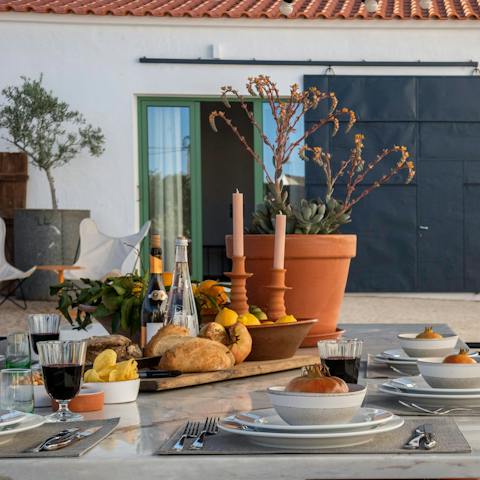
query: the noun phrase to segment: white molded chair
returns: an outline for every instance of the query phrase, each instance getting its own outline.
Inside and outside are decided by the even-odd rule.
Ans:
[[[0,282],[14,282],[10,285],[8,285],[0,290],[0,295],[4,296],[0,303],[0,307],[8,300],[20,308],[26,309],[27,305],[23,293],[22,284],[26,279],[32,275],[36,268],[35,266],[25,272],[18,269],[9,264],[5,255],[6,229],[6,225],[4,220],[0,217]],[[14,296],[18,289],[20,292],[23,305],[17,302]]]
[[[150,221],[146,222],[138,233],[123,237],[111,237],[106,235],[99,231],[95,222],[89,218],[85,218],[80,224],[79,230],[80,236],[80,252],[77,260],[74,265],[83,268],[76,270],[65,270],[65,279],[76,280],[83,278],[87,278],[91,280],[99,280],[107,274],[115,270],[119,270],[123,273],[127,273],[132,270],[126,267],[128,257],[133,253],[138,257],[139,245],[148,233],[151,225]]]

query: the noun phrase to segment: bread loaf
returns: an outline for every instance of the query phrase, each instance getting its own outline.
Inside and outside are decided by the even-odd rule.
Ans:
[[[95,336],[88,339],[87,344],[86,363],[89,364],[93,363],[98,354],[102,352],[106,349],[111,349],[115,351],[117,355],[117,361],[123,361],[132,358],[140,358],[142,355],[141,349],[128,338],[121,335],[115,334],[116,335],[99,336]]]
[[[174,347],[164,352],[159,364],[159,368],[166,370],[178,370],[184,373],[194,373],[223,370],[234,367],[235,360],[229,349],[220,343],[212,340],[195,337],[178,344]]]
[[[163,327],[153,336],[144,349],[144,355],[147,357],[160,356],[169,348],[165,348],[165,342],[161,342],[162,339],[167,338],[172,336],[179,337],[184,337],[189,335],[189,331],[186,327],[170,324]]]
[[[170,350],[178,345],[186,342],[187,341],[191,340],[196,337],[182,336],[174,335],[170,335],[159,339],[151,345],[149,349],[145,349],[145,356],[151,357],[160,356],[164,355],[166,351]]]

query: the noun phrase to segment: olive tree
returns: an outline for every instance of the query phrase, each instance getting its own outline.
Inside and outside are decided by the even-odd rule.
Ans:
[[[38,80],[22,77],[23,83],[19,86],[8,86],[1,91],[5,101],[0,107],[0,127],[4,129],[7,134],[3,139],[27,154],[32,164],[45,172],[49,184],[53,209],[58,209],[58,204],[53,173],[54,169],[68,163],[83,150],[87,150],[92,156],[98,157],[103,153],[105,140],[101,129],[88,124],[81,113],[70,109],[68,104],[58,99],[52,92],[45,89],[42,84],[42,75]]]

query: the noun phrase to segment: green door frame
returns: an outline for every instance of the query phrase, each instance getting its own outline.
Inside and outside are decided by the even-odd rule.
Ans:
[[[168,107],[190,107],[191,163],[191,208],[192,248],[192,279],[203,280],[203,246],[201,201],[202,195],[201,168],[200,103],[201,102],[217,102],[222,100],[218,97],[171,97],[139,96],[137,100],[139,175],[140,205],[140,219],[142,224],[150,219],[149,210],[148,152],[148,123],[147,110],[149,106]],[[254,167],[254,196],[255,204],[261,203],[264,193],[263,172],[262,167],[255,162]],[[256,120],[262,125],[263,118],[262,101],[258,99],[251,99]],[[258,131],[254,128],[254,148],[263,160],[263,141]],[[147,265],[148,248],[146,244],[142,253],[143,264]]]

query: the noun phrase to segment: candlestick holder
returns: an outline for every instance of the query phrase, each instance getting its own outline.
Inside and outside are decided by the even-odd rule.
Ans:
[[[268,320],[275,321],[285,316],[286,315],[285,302],[285,292],[292,288],[285,285],[285,281],[286,269],[271,269],[271,284],[266,286],[270,291],[267,313]]]
[[[232,272],[223,272],[231,281],[230,308],[235,311],[238,315],[242,315],[248,313],[249,309],[246,286],[246,280],[254,274],[245,272],[245,264],[246,256],[232,256]]]

